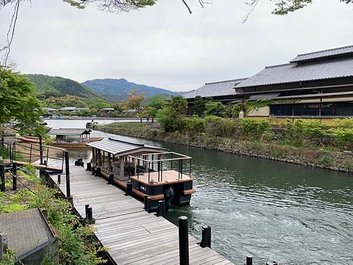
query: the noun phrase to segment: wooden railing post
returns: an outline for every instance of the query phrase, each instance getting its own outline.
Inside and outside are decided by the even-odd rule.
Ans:
[[[5,192],[5,166],[6,165],[2,164],[0,166],[0,178],[1,182],[0,189],[2,192]]]
[[[70,184],[70,171],[69,158],[69,154],[66,150],[65,153],[65,165],[66,181],[66,195],[67,197],[71,197]]]
[[[43,165],[43,147],[42,136],[39,136],[39,144],[40,158],[40,165]]]
[[[189,265],[189,250],[188,231],[188,218],[185,216],[181,216],[178,218],[179,230],[179,255],[180,265]]]
[[[17,189],[17,165],[14,161],[12,171],[13,179],[12,177],[13,186],[13,190],[16,191]]]

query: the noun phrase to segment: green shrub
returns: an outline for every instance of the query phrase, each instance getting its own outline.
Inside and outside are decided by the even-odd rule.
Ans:
[[[339,128],[335,129],[331,129],[332,135],[337,146],[347,149],[350,149],[350,151],[353,147],[353,129],[351,128]]]
[[[223,137],[238,138],[240,133],[238,120],[222,118],[214,116],[206,116],[205,119],[205,131],[208,135],[213,136]]]
[[[201,118],[197,117],[193,117],[189,118],[185,118],[185,127],[186,131],[190,133],[191,134],[196,134],[203,133],[205,129],[205,120]]]
[[[260,140],[262,135],[266,132],[270,131],[270,123],[266,120],[261,120],[245,119],[241,119],[240,122],[241,132],[245,139]]]

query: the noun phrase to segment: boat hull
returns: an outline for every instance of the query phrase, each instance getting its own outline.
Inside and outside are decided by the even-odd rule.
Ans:
[[[89,141],[86,141],[78,143],[74,143],[58,142],[60,143],[55,142],[51,144],[53,146],[68,149],[84,149],[89,148],[87,145],[87,143],[96,142],[96,141],[100,141],[105,137],[91,137]]]

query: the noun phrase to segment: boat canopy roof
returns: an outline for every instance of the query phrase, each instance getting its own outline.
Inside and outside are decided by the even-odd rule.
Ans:
[[[145,144],[138,144],[125,141],[113,138],[105,138],[103,141],[89,143],[86,145],[112,154],[115,155],[121,156],[122,155],[128,155],[140,153],[145,153],[162,152],[167,150],[165,148],[143,145]]]
[[[91,130],[82,128],[61,128],[57,129],[52,129],[49,133],[50,135],[54,135],[59,136],[57,135],[64,136],[77,136],[85,134],[90,134],[91,132]]]

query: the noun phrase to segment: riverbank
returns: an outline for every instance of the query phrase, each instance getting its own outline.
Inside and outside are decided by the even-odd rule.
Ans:
[[[353,173],[353,156],[352,152],[325,148],[313,147],[298,147],[274,143],[264,142],[261,138],[257,141],[241,140],[241,138],[237,138],[214,136],[210,136],[210,134],[198,133],[193,134],[185,132],[164,132],[157,123],[113,123],[111,124],[99,126],[100,131],[132,137],[136,137],[151,140],[180,144],[212,150],[227,152],[283,162],[301,165],[309,167],[314,167],[339,171]]]

